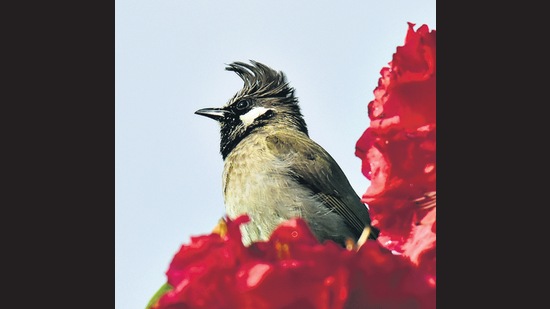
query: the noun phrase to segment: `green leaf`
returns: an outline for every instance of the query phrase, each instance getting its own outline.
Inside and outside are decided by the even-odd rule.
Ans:
[[[145,309],[149,309],[154,305],[157,303],[161,296],[162,296],[167,292],[173,289],[173,288],[170,284],[166,283],[162,285],[150,300],[147,305]]]

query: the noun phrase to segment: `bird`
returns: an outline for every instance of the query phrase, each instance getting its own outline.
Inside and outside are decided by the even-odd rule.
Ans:
[[[295,218],[302,218],[320,243],[330,240],[345,247],[350,240],[357,241],[364,231],[368,231],[368,239],[377,239],[379,229],[372,227],[368,208],[353,189],[341,168],[330,154],[321,146],[311,139],[294,90],[290,85],[285,74],[257,61],[249,60],[250,64],[238,61],[226,65],[226,70],[236,73],[244,82],[243,86],[223,107],[201,108],[194,113],[216,120],[220,126],[220,152],[224,162],[222,176],[222,188],[226,214],[231,220],[245,214],[249,216],[249,221],[241,226],[242,242],[246,245],[260,241],[267,241],[276,227],[284,221]]]

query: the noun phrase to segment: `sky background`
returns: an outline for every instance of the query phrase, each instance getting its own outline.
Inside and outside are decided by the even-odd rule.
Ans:
[[[225,70],[226,64],[236,61],[256,60],[285,73],[299,100],[311,136],[335,158],[360,197],[370,184],[361,173],[361,160],[354,155],[356,141],[368,126],[367,103],[371,101],[382,67],[387,66],[398,46],[403,45],[409,22],[436,29],[436,0],[401,1],[312,1],[280,0],[276,1],[150,0],[115,0],[115,304],[116,309],[143,309],[151,297],[166,280],[165,273],[174,254],[195,235],[209,234],[224,213],[221,178],[223,163],[219,150],[219,126],[214,120],[193,114],[196,110],[206,107],[221,107],[242,87],[243,82],[236,74]]]

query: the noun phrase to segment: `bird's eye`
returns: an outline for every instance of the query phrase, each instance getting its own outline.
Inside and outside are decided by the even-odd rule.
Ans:
[[[235,106],[237,110],[243,110],[249,107],[250,105],[250,101],[248,100],[242,100],[238,102],[237,102]]]

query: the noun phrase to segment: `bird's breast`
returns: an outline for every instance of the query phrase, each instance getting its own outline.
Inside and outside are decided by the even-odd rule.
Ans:
[[[257,135],[242,140],[226,158],[224,162],[223,183],[223,192],[227,215],[232,219],[246,213],[250,218],[252,224],[247,224],[243,236],[243,240],[266,240],[277,225],[290,218],[301,217],[318,202],[312,195],[310,191],[300,186],[294,178],[289,175],[289,161],[273,154],[267,146],[264,135]]]

